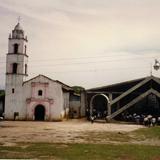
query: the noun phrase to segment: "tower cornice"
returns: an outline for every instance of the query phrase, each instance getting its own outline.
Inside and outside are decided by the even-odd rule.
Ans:
[[[17,75],[28,76],[28,74],[18,73],[8,73],[7,71],[6,75]]]
[[[7,55],[18,55],[16,56],[21,55],[28,57],[29,57],[27,54],[19,53],[14,54],[16,53],[7,53]]]
[[[25,38],[7,38],[10,40],[23,40],[27,42],[29,41]]]

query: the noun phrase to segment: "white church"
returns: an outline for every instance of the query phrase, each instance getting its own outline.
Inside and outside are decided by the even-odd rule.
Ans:
[[[73,91],[71,87],[59,81],[51,79],[43,75],[39,75],[29,80],[25,81],[26,77],[28,76],[27,65],[28,61],[27,48],[27,36],[25,36],[24,31],[19,22],[9,36],[8,48],[8,52],[6,60],[6,80],[5,89],[5,120],[39,120],[54,121],[58,121],[63,119],[68,116],[69,110],[69,101],[70,93]]]

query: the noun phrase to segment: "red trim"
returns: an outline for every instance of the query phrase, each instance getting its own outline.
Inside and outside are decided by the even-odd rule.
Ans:
[[[38,98],[28,98],[27,100],[26,98],[26,102],[29,104],[32,102],[41,103],[48,102],[49,104],[53,104],[54,102],[54,100],[53,99],[45,98],[42,99]]]

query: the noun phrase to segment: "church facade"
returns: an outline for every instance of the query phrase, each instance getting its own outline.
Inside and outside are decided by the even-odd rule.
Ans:
[[[68,116],[69,112],[69,101],[70,93],[73,92],[72,88],[65,84],[59,81],[51,79],[43,75],[39,75],[27,81],[25,80],[28,75],[27,64],[28,66],[27,43],[28,41],[25,35],[24,31],[20,25],[20,23],[18,23],[12,32],[9,36],[8,49],[6,60],[6,73],[5,96],[5,119],[10,120],[37,120],[56,121],[61,120]]]

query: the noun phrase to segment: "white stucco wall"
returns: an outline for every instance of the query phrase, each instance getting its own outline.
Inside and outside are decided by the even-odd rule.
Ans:
[[[56,120],[61,120],[64,118],[64,114],[63,99],[64,101],[63,95],[62,86],[58,83],[51,80],[41,75],[25,83],[24,84],[24,97],[23,103],[27,109],[27,118],[30,120],[34,120],[34,111],[36,106],[38,105],[42,105],[45,107],[46,113],[45,120],[51,120],[49,121]],[[43,95],[42,96],[38,96],[38,90],[42,90],[43,91]],[[28,102],[27,104],[27,100],[28,98]]]
[[[19,119],[23,120],[24,118],[25,120],[26,114],[26,110],[25,112],[26,108],[24,107],[23,106],[23,89],[22,84],[23,80],[23,76],[19,75],[15,75],[17,74],[13,75],[7,75],[6,77],[6,81],[5,98],[5,119],[12,120],[10,119],[14,119],[14,112],[19,112]],[[14,93],[12,93],[12,89],[14,89]]]
[[[7,75],[7,80],[5,81],[9,84],[6,84],[6,95],[5,114],[5,118],[8,119],[13,120],[14,118],[14,112],[18,112],[20,114],[19,115],[16,120],[34,120],[35,118],[34,114],[36,106],[41,105],[45,106],[45,120],[50,121],[62,120],[63,118],[67,117],[69,110],[69,93],[67,92],[63,92],[62,87],[62,85],[45,77],[41,75],[37,77],[26,82],[22,85],[23,77],[19,78],[21,77],[17,75]],[[42,90],[43,93],[42,96],[38,96],[38,90]],[[14,93],[12,93],[12,88],[14,88]]]
[[[17,73],[20,74],[25,73],[25,64],[29,63],[28,62],[28,58],[26,56],[22,55],[14,54],[9,54],[11,55],[7,55],[7,60],[6,69],[6,73],[12,73],[12,67],[13,63],[17,63],[18,64],[17,69]]]
[[[28,58],[25,52],[26,45],[27,41],[26,40],[22,38],[22,39],[9,38],[8,48],[8,52],[6,60],[6,74],[5,101],[5,119],[9,120],[13,120],[14,118],[14,114],[15,112],[19,113],[19,116],[17,118],[20,120],[25,120],[26,118],[26,107],[23,105],[24,101],[24,92],[23,87],[22,85],[26,77],[25,70],[25,64],[27,64],[28,60]],[[17,72],[15,73],[13,73],[13,64],[16,63],[17,65]],[[14,53],[14,44],[18,44],[18,52],[16,53]],[[14,89],[14,93],[13,91]]]
[[[20,54],[25,53],[25,45],[27,45],[27,41],[22,39],[9,39],[8,48],[8,53],[13,53],[14,51],[14,47],[13,46],[14,44],[18,44],[19,45],[18,49],[18,53],[22,53]]]

